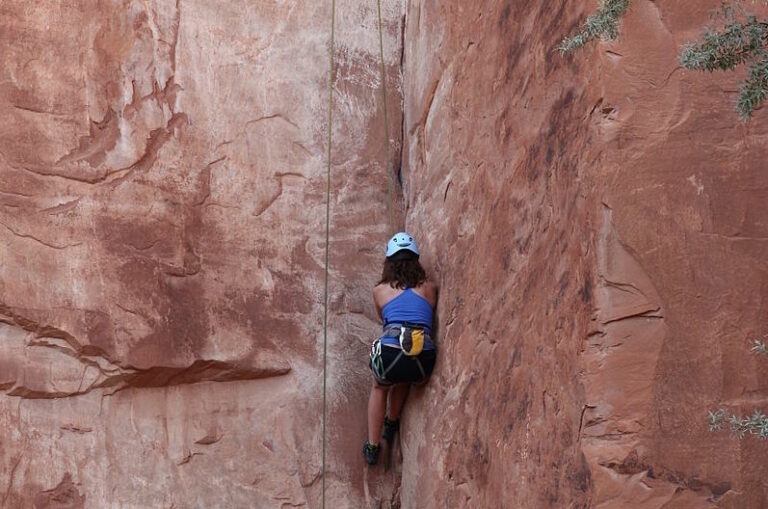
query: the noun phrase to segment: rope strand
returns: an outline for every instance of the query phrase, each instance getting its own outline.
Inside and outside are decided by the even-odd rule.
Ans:
[[[381,0],[377,0],[378,27],[380,58],[380,74],[382,97],[384,120],[385,144],[385,158],[386,164],[385,171],[387,172],[388,194],[387,204],[389,220],[389,234],[395,234],[395,228],[393,210],[393,178],[391,164],[389,127],[387,101],[386,76],[383,46],[383,32],[381,10]]]
[[[329,86],[328,121],[327,146],[326,211],[325,246],[324,287],[323,343],[323,389],[322,412],[322,509],[326,508],[326,453],[327,431],[327,360],[328,326],[328,292],[330,221],[331,158],[333,89],[334,73],[335,11],[335,0],[331,0],[331,28],[329,58],[330,62]]]
[[[327,354],[328,332],[329,256],[330,226],[330,198],[331,182],[332,126],[333,85],[335,69],[334,54],[335,32],[335,0],[331,0],[331,28],[329,58],[330,63],[328,105],[327,159],[326,178],[326,208],[324,290],[323,332],[323,389],[322,412],[322,509],[326,508],[326,455],[327,433]],[[393,210],[393,177],[391,169],[390,144],[387,101],[386,77],[383,46],[383,33],[381,11],[381,0],[377,0],[377,6],[379,41],[382,101],[384,113],[385,152],[388,192],[387,206],[388,210],[390,232],[395,233]]]

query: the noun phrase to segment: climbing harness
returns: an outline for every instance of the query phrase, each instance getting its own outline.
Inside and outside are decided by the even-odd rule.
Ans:
[[[381,340],[377,339],[372,343],[370,362],[377,382],[382,385],[390,385],[395,383],[387,379],[387,374],[400,362],[404,362],[407,358],[416,365],[421,375],[421,381],[426,380],[427,376],[422,364],[418,357],[407,357],[402,349],[398,349],[398,353],[394,360],[385,369],[382,354],[382,348],[397,348],[390,345],[382,345]]]
[[[431,340],[430,335],[425,331],[423,327],[407,325],[405,323],[403,326],[397,325],[388,325],[384,330],[384,337],[394,337],[398,338],[398,342],[403,353],[408,356],[417,356],[423,351],[425,342]]]
[[[423,329],[415,329],[403,327],[398,338],[401,349],[404,354],[413,357],[417,356],[423,351],[425,335]]]
[[[375,378],[379,381],[386,382],[385,376],[386,374],[383,363],[382,353],[381,349],[382,347],[380,338],[377,338],[372,344],[370,356],[371,365]]]
[[[389,384],[393,382],[387,379],[387,374],[400,362],[407,358],[417,366],[423,380],[427,378],[426,373],[418,356],[423,350],[425,342],[431,341],[430,335],[421,327],[409,325],[387,325],[381,337],[376,339],[372,344],[370,356],[370,364],[377,382],[384,384]],[[398,348],[398,354],[387,367],[385,367],[381,348]],[[383,338],[397,338],[399,346],[381,342]]]

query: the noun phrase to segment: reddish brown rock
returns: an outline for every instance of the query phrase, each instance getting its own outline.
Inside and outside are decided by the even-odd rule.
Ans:
[[[0,502],[3,507],[262,507],[318,505],[321,493],[323,370],[323,279],[325,228],[325,176],[331,3],[170,1],[84,2],[4,2],[0,8],[0,53],[4,62],[0,84],[0,411]],[[365,428],[361,414],[369,384],[364,358],[376,325],[369,295],[386,235],[386,182],[376,6],[340,1],[337,6],[330,294],[327,485],[329,506],[356,508],[366,504],[360,448]],[[400,125],[401,3],[387,0],[382,5],[392,124]]]
[[[716,2],[634,2],[617,42],[592,44],[572,57],[559,56],[554,48],[595,5],[570,2],[383,2],[391,165],[405,185],[394,213],[419,238],[427,267],[440,284],[438,367],[428,387],[413,390],[391,468],[364,469],[361,456],[369,376],[364,356],[378,324],[369,298],[388,231],[383,117],[375,4],[337,1],[333,119],[328,369],[327,502],[329,507],[452,507],[759,508],[767,501],[765,443],[708,432],[706,410],[722,406],[742,414],[767,405],[768,363],[748,354],[748,340],[765,333],[768,309],[766,127],[763,110],[745,127],[731,108],[740,74],[697,75],[678,68],[679,45],[698,36]],[[322,469],[323,303],[330,2],[83,2],[5,2],[0,5],[0,116],[0,407],[0,505],[4,507],[319,507]]]
[[[41,492],[35,497],[34,504],[34,509],[81,509],[84,507],[85,497],[80,494],[76,487],[72,483],[71,476],[67,473],[59,484],[55,488]]]
[[[708,431],[707,410],[723,405],[741,414],[766,406],[766,361],[749,354],[749,340],[766,332],[768,197],[768,123],[762,110],[749,125],[742,125],[732,107],[740,73],[708,75],[683,71],[677,61],[680,45],[699,36],[717,2],[634,2],[617,42],[592,44],[572,57],[561,58],[553,49],[595,5],[564,2],[516,3],[491,1],[476,3],[410,1],[405,32],[405,175],[409,230],[421,238],[441,283],[439,360],[433,382],[410,401],[404,425],[403,507],[564,507],[641,508],[764,507],[768,502],[766,443],[752,439],[741,442]]]
[[[768,246],[767,197],[768,122],[762,110],[750,124],[741,125],[734,110],[737,84],[746,72],[708,75],[680,70],[675,49],[699,36],[716,1],[697,6],[638,3],[627,17],[620,42],[593,52],[591,57],[602,70],[604,87],[596,123],[599,139],[605,146],[602,162],[593,179],[600,198],[601,233],[597,240],[596,332],[584,353],[587,412],[582,437],[595,482],[594,503],[618,507],[761,507],[768,504],[766,442],[750,439],[741,442],[708,431],[707,411],[722,407],[744,414],[766,406],[765,361],[749,353],[750,341],[766,333],[768,273],[763,254]],[[768,17],[768,9],[755,5],[762,18]],[[625,470],[616,466],[629,464],[639,464]]]

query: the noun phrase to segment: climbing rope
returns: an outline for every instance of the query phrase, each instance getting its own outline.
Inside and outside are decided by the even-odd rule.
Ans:
[[[328,333],[329,256],[330,222],[331,161],[333,86],[335,70],[334,52],[335,34],[335,0],[331,0],[331,28],[329,58],[330,62],[329,83],[328,109],[327,153],[326,184],[326,209],[324,287],[323,342],[323,389],[322,412],[322,470],[321,474],[322,498],[322,509],[326,508],[326,455],[327,433],[327,355]],[[394,219],[392,205],[393,179],[389,146],[390,142],[388,121],[386,78],[383,45],[383,33],[381,11],[381,0],[377,0],[378,29],[380,57],[381,87],[384,115],[385,153],[388,189],[388,196],[387,203],[390,233],[395,233]]]
[[[329,57],[330,62],[329,83],[327,150],[326,215],[325,244],[324,289],[323,346],[323,390],[322,413],[322,508],[325,509],[326,493],[326,444],[327,430],[326,426],[327,412],[327,347],[328,325],[328,292],[330,220],[330,199],[331,165],[332,117],[334,69],[335,9],[335,0],[331,0],[331,29]]]

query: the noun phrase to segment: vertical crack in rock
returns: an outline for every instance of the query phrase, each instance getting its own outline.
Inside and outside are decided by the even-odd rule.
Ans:
[[[182,12],[181,10],[182,0],[176,0],[175,5],[175,13],[173,25],[173,42],[171,47],[170,56],[172,75],[170,81],[172,81],[173,77],[176,73],[177,67],[177,51],[180,35],[181,20]],[[170,111],[174,111],[173,106]]]
[[[611,209],[604,207],[597,253],[600,284],[596,291],[597,318],[600,334],[593,334],[587,340],[587,349],[582,356],[587,370],[584,380],[587,400],[592,403],[588,409],[588,418],[581,431],[582,437],[592,441],[604,439],[614,440],[620,436],[630,436],[648,427],[649,414],[653,399],[652,382],[663,343],[665,327],[660,299],[648,276],[638,261],[625,249],[613,225]],[[626,375],[619,381],[605,379],[615,371],[623,371]],[[635,444],[633,437],[626,445],[627,453]]]
[[[22,460],[24,456],[23,453],[20,453],[10,469],[10,473],[8,477],[8,485],[5,493],[3,498],[3,502],[2,506],[5,507],[13,487],[14,482],[17,469]]]

